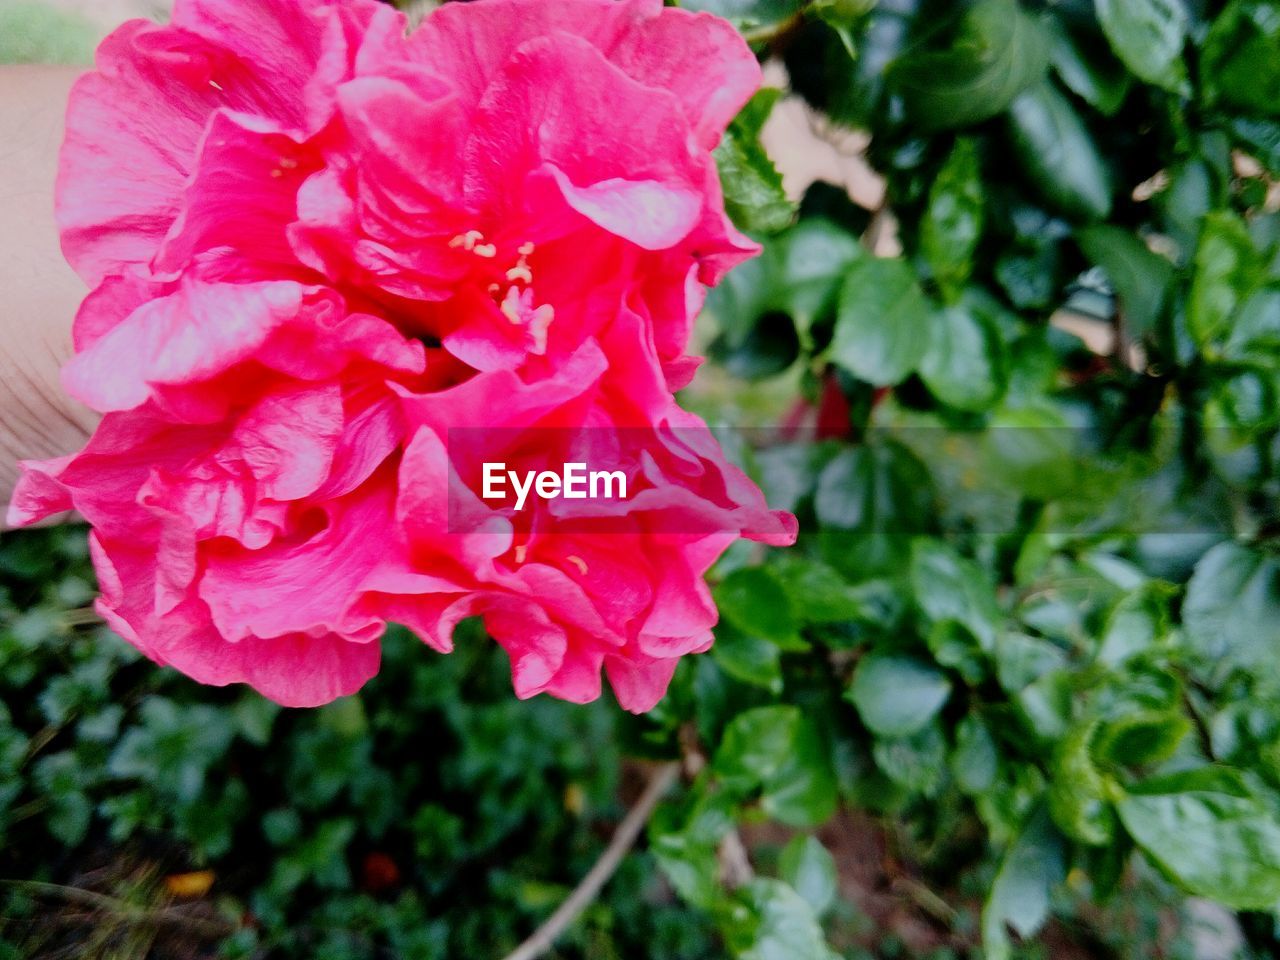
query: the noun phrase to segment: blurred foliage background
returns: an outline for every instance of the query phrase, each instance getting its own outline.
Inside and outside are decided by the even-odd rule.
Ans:
[[[658,760],[679,760],[683,775],[602,895],[556,943],[557,958],[1206,958],[1276,956],[1280,892],[1280,519],[1280,3],[1194,0],[684,0],[732,19],[768,62],[773,84],[737,120],[717,154],[732,215],[767,248],[712,295],[700,334],[713,361],[683,400],[716,423],[766,428],[728,436],[777,504],[802,516],[802,543],[787,552],[737,548],[712,572],[723,621],[713,653],[684,662],[667,699],[647,717],[625,717],[613,706],[513,700],[500,653],[477,632],[444,659],[393,631],[381,676],[359,695],[317,711],[282,711],[248,692],[204,688],[143,662],[95,622],[83,530],[6,533],[0,548],[0,957],[499,958],[545,919],[589,868]],[[0,0],[0,59],[82,62],[95,29],[64,10]],[[862,171],[862,182],[785,183],[760,141],[790,170],[798,157],[826,150]]]

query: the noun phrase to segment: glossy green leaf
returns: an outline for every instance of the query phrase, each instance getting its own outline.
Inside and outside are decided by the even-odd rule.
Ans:
[[[932,317],[931,309],[910,266],[899,259],[868,258],[855,264],[847,275],[839,296],[835,334],[830,350],[831,359],[840,367],[862,380],[875,385],[895,385],[915,370],[926,350]]]
[[[766,88],[759,91],[730,126],[714,152],[722,183],[726,210],[739,228],[750,232],[765,233],[777,232],[789,225],[795,215],[795,206],[787,197],[783,189],[781,176],[761,145],[759,139],[760,131],[781,91],[774,88]]]
[[[1044,199],[1066,215],[1088,222],[1106,219],[1112,208],[1112,177],[1093,138],[1070,102],[1049,83],[1042,83],[1023,92],[1010,106],[1008,126],[1013,148],[1027,177]]]
[[[838,955],[827,945],[820,925],[810,905],[786,883],[764,878],[755,878],[744,888],[737,892],[726,930],[726,940],[732,955],[740,960],[838,960]]]
[[[979,716],[971,714],[962,719],[956,728],[955,743],[950,762],[951,772],[961,790],[970,795],[980,795],[991,789],[999,773],[999,754],[988,726]]]
[[[973,139],[960,138],[931,186],[928,206],[921,224],[921,248],[935,281],[949,302],[954,302],[972,273],[974,254],[982,235],[985,220],[984,197],[977,144]]]
[[[1155,583],[1128,594],[1117,603],[1109,613],[1101,637],[1097,657],[1100,662],[1112,667],[1119,667],[1131,659],[1157,650],[1168,643],[1173,625],[1169,604],[1174,591],[1168,584]]]
[[[1056,18],[1051,20],[1051,36],[1050,55],[1053,66],[1062,82],[1073,92],[1103,114],[1111,116],[1119,111],[1131,87],[1131,76],[1120,61],[1116,59],[1103,38],[1079,29],[1072,29]]]
[[[1230,330],[1236,310],[1252,295],[1264,278],[1263,263],[1244,224],[1234,214],[1216,211],[1206,218],[1195,258],[1195,271],[1187,317],[1190,332],[1202,349],[1212,350]]]
[[[1188,28],[1188,16],[1183,0],[1095,0],[1099,21],[1115,53],[1139,79],[1178,94],[1187,95],[1190,91],[1183,54]]]
[[[1053,756],[1050,788],[1048,794],[1048,809],[1055,823],[1067,837],[1087,845],[1100,846],[1111,842],[1114,835],[1115,817],[1110,805],[1107,783],[1094,761],[1092,744],[1099,728],[1098,721],[1078,723],[1060,742]]]
[[[783,683],[781,664],[781,650],[777,644],[754,634],[743,632],[726,624],[717,628],[715,641],[710,655],[724,672],[738,681],[763,688],[776,695],[782,693]]]
[[[1213,674],[1220,676],[1235,667],[1256,670],[1270,670],[1280,645],[1280,561],[1245,546],[1234,543],[1223,543],[1211,550],[1200,560],[1188,585],[1182,613],[1188,642]]]
[[[833,568],[819,561],[793,554],[786,554],[779,558],[773,569],[790,598],[792,607],[798,617],[807,624],[826,624],[865,619],[875,616],[870,608],[870,601],[863,590],[849,583]]]
[[[1043,926],[1049,915],[1051,889],[1064,878],[1066,866],[1064,846],[1045,809],[1039,807],[1030,817],[1025,826],[1005,855],[982,913],[983,946],[988,960],[1008,960],[1012,955],[1011,944],[1007,929],[1011,928],[1023,938],[1033,936]]]
[[[798,834],[783,848],[779,861],[779,877],[804,898],[817,916],[823,915],[835,900],[837,889],[837,879],[834,859],[829,851],[816,837]]]
[[[1142,337],[1154,330],[1167,305],[1174,277],[1174,266],[1165,258],[1153,252],[1130,231],[1106,224],[1081,230],[1077,238],[1087,258],[1106,273],[1119,298],[1128,334],[1134,337]]]
[[[947,745],[939,724],[934,722],[908,737],[877,737],[872,749],[873,757],[878,768],[894,783],[909,793],[931,797],[937,794],[942,784],[946,769]]]
[[[1253,797],[1238,776],[1226,769],[1202,768],[1141,782],[1117,805],[1122,823],[1148,857],[1191,893],[1217,900],[1237,909],[1272,910],[1280,900],[1280,823],[1264,804]]]
[[[727,727],[713,761],[713,769],[728,789],[743,797],[759,792],[762,807],[771,817],[789,825],[803,827],[819,825],[833,813],[836,800],[835,780],[822,740],[814,726],[796,707],[786,706],[756,707],[738,715]]]
[[[858,664],[848,696],[867,726],[878,735],[889,737],[910,736],[926,726],[939,712],[950,696],[952,686],[945,675],[924,661],[904,656],[878,653],[866,656]]]
[[[963,304],[935,311],[928,346],[919,366],[920,377],[938,400],[959,410],[978,412],[988,410],[1001,399],[1007,380],[1007,358],[999,332],[988,318]]]
[[[894,66],[890,77],[905,98],[909,112],[921,126],[931,129],[947,129],[972,125],[999,114],[1023,91],[1043,77],[1048,61],[1048,44],[1043,26],[1015,0],[979,0],[962,16],[948,46],[910,52]]]
[[[1275,4],[1266,0],[1234,0],[1217,18],[1205,42],[1201,62],[1201,76],[1209,98],[1229,107],[1267,116],[1280,116],[1280,19]]]
[[[801,717],[796,726],[790,756],[763,785],[760,808],[771,818],[787,825],[800,828],[816,828],[829,820],[835,812],[837,801],[837,787],[827,746],[812,717]]]
[[[910,581],[916,603],[927,623],[954,621],[961,624],[971,632],[984,651],[993,651],[1002,618],[997,604],[993,587],[979,565],[957,553],[940,540],[920,538],[913,543],[910,570]]]
[[[792,644],[797,638],[797,623],[790,596],[783,586],[770,570],[764,567],[753,567],[733,572],[714,589],[714,597],[723,616],[743,633],[760,637],[778,644]]]

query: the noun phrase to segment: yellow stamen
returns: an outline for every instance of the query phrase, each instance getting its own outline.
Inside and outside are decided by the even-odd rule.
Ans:
[[[587,574],[589,569],[588,564],[581,558],[576,555],[570,555],[566,558],[569,563],[574,565],[579,571],[583,575]]]
[[[532,273],[525,264],[521,263],[505,272],[507,279],[513,282],[523,281],[527,284],[532,282],[533,277]]]
[[[532,352],[539,355],[546,354],[549,327],[554,318],[554,308],[550,305],[544,304],[534,311],[528,323],[529,334],[533,340]]]
[[[483,233],[477,230],[470,230],[465,233],[456,236],[449,241],[449,247],[454,248],[460,247],[468,251],[474,250],[477,244],[484,239]]]
[[[500,306],[501,311],[506,318],[513,324],[521,324],[519,293],[515,287],[510,287]]]
[[[514,551],[516,563],[524,563],[527,555],[527,545],[522,544],[517,546],[516,546]]]

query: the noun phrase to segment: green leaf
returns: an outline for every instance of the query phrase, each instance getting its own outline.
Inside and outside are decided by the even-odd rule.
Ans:
[[[1120,300],[1129,335],[1140,338],[1153,331],[1164,312],[1174,277],[1174,266],[1166,259],[1150,250],[1135,234],[1122,228],[1100,225],[1080,231],[1076,237],[1087,258],[1106,273]]]
[[[1005,855],[982,914],[983,944],[987,960],[1008,960],[1013,955],[1007,929],[1011,927],[1023,938],[1034,936],[1048,919],[1051,889],[1065,876],[1065,856],[1064,845],[1044,808],[1039,806],[1032,814],[1021,832]]]
[[[1208,100],[1253,113],[1268,116],[1280,116],[1280,20],[1274,3],[1261,0],[1235,0],[1216,20],[1204,44],[1201,62],[1201,74]]]
[[[1219,211],[1211,213],[1206,217],[1195,259],[1195,271],[1188,310],[1188,324],[1191,334],[1202,349],[1211,352],[1230,331],[1235,313],[1265,279],[1264,265],[1243,222],[1232,213]]]
[[[1142,782],[1117,804],[1120,817],[1126,829],[1149,858],[1191,893],[1214,899],[1236,909],[1273,910],[1280,901],[1280,824],[1264,804],[1252,796],[1238,775],[1226,768],[1202,768]]]
[[[950,762],[950,768],[959,788],[968,795],[977,796],[986,793],[995,784],[999,769],[999,755],[987,724],[977,715],[971,714],[964,717],[957,726],[955,736],[956,741]]]
[[[1094,763],[1092,744],[1100,725],[1096,720],[1076,724],[1060,742],[1054,754],[1052,765],[1052,777],[1048,794],[1048,809],[1057,826],[1070,838],[1088,845],[1099,846],[1111,843],[1115,829],[1115,818],[1110,805],[1107,782]]]
[[[725,930],[727,946],[738,960],[840,960],[827,945],[820,925],[811,907],[794,889],[782,882],[765,878],[755,878],[737,893]]]
[[[1097,656],[1099,662],[1113,668],[1121,666],[1131,659],[1155,650],[1168,643],[1172,627],[1169,604],[1175,590],[1170,585],[1156,582],[1125,595],[1111,610],[1104,626]]]
[[[1093,221],[1107,219],[1113,202],[1111,176],[1091,135],[1069,101],[1048,82],[1033,87],[1020,95],[1010,106],[1008,126],[1013,147],[1023,169],[1040,194],[1063,213],[1080,220]]]
[[[965,411],[982,412],[994,406],[1003,395],[1007,381],[1007,360],[1002,339],[994,325],[987,317],[965,306],[959,305],[935,311],[927,349],[919,365],[920,377],[935,397],[949,406]]]
[[[820,525],[843,530],[865,532],[891,532],[899,534],[922,528],[920,517],[933,508],[927,470],[907,449],[892,442],[843,450],[822,469],[815,494],[815,509]]]
[[[914,270],[906,262],[896,259],[868,258],[855,264],[848,273],[839,297],[834,338],[830,349],[831,359],[838,365],[860,379],[877,386],[895,385],[912,373],[924,355],[931,326],[931,307],[917,282]]]
[[[838,799],[836,782],[827,747],[812,717],[802,716],[795,728],[790,757],[762,784],[761,809],[773,819],[793,827],[814,828],[826,823],[834,814]]]
[[[793,706],[771,706],[751,709],[735,717],[727,727],[713,761],[713,769],[731,793],[744,798],[759,789],[762,808],[773,818],[793,826],[804,827],[822,824],[834,811],[836,800],[835,779],[822,740],[812,722]]]
[[[803,346],[812,350],[812,326],[833,317],[837,292],[851,262],[866,256],[857,239],[845,230],[822,218],[807,218],[782,234],[765,239],[765,253],[733,270],[722,284],[710,292],[707,305],[722,333],[711,345],[711,352],[736,375],[751,377],[772,376],[789,367]]]
[[[669,804],[658,807],[648,826],[649,843],[660,868],[682,899],[701,909],[713,909],[722,897],[722,888],[719,877],[720,867],[717,851],[723,837],[734,827],[730,799],[723,794],[703,792],[696,794],[691,810]]]
[[[791,604],[798,617],[806,624],[828,624],[866,619],[874,615],[868,607],[869,601],[863,590],[850,584],[832,567],[804,556],[789,553],[782,555],[773,567],[791,600]]]
[[[934,722],[908,737],[879,738],[875,741],[872,752],[876,765],[891,781],[910,793],[930,797],[935,795],[941,785],[945,771],[947,746],[939,724]]]
[[[1099,760],[1119,766],[1138,767],[1157,765],[1171,758],[1192,729],[1192,723],[1183,713],[1167,710],[1136,710],[1119,716],[1103,725],[1094,745],[1094,753]]]
[[[752,634],[744,633],[726,624],[722,624],[716,631],[716,638],[711,651],[713,659],[726,674],[741,682],[766,689],[776,695],[782,692],[781,650],[777,644]]]
[[[1235,543],[1223,543],[1213,548],[1200,560],[1188,585],[1182,612],[1187,642],[1209,670],[1220,677],[1235,667],[1253,671],[1271,671],[1274,666],[1276,651],[1280,649],[1280,561]]]
[[[1106,116],[1113,116],[1119,111],[1131,87],[1131,76],[1124,67],[1112,54],[1102,38],[1094,39],[1094,34],[1071,29],[1054,17],[1051,22],[1051,61],[1060,79],[1070,90]]]
[[[960,623],[973,634],[982,650],[989,652],[994,651],[998,627],[1002,619],[993,588],[984,571],[978,564],[960,555],[940,540],[920,537],[912,545],[910,577],[914,598],[927,623],[934,624],[949,621]]]
[[[815,837],[801,834],[796,836],[783,848],[779,861],[779,872],[781,879],[799,893],[819,917],[827,911],[835,899],[837,891],[837,878],[834,858],[824,845]]]
[[[796,209],[783,190],[781,176],[759,141],[760,131],[781,91],[774,88],[766,88],[757,92],[738,117],[730,125],[714,152],[722,183],[726,210],[738,228],[755,233],[774,233],[785,229],[793,219]]]
[[[813,505],[821,528],[819,541],[824,559],[854,581],[897,572],[906,563],[911,534],[930,530],[936,515],[932,481],[927,469],[904,447],[889,440],[846,450],[831,460],[819,476]]]
[[[709,12],[728,20],[741,30],[750,30],[775,26],[794,16],[799,8],[799,0],[682,0],[680,6],[690,10]]]
[[[948,302],[954,302],[972,274],[974,253],[982,236],[985,216],[980,164],[976,141],[970,138],[960,138],[930,188],[929,202],[921,226],[921,248],[935,280]]]
[[[873,653],[863,658],[858,664],[848,696],[869,729],[880,736],[893,737],[909,736],[924,728],[939,712],[950,696],[951,684],[945,675],[924,661],[905,656]]]
[[[979,0],[962,17],[949,47],[911,52],[892,67],[891,78],[901,92],[912,117],[925,129],[948,129],[971,125],[998,115],[1024,90],[1043,77],[1048,61],[1048,43],[1042,24],[1028,15],[1016,0]]]
[[[1079,495],[1081,466],[1074,440],[1076,432],[1058,408],[1042,403],[1032,406],[998,410],[992,417],[990,427],[982,438],[983,475],[991,484],[1011,488],[1033,499],[1052,500]]]
[[[91,821],[92,807],[85,792],[89,777],[82,760],[70,751],[62,751],[41,758],[34,766],[33,777],[35,784],[48,804],[46,822],[50,833],[67,848],[75,847],[85,838]]]
[[[1188,16],[1182,0],[1096,0],[1097,13],[1104,32],[1117,56],[1142,80],[1183,96],[1191,93],[1183,55],[1188,29]]]
[[[726,619],[745,634],[757,636],[783,646],[792,645],[797,641],[797,625],[790,596],[770,570],[764,567],[752,567],[733,572],[714,588],[713,592],[717,605]]]

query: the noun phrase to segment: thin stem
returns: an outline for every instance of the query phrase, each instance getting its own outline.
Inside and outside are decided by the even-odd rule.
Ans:
[[[800,27],[804,21],[809,3],[805,2],[790,16],[777,22],[742,31],[743,38],[749,45],[771,44]]]
[[[640,798],[619,825],[606,849],[570,895],[552,915],[527,939],[508,955],[504,960],[534,960],[552,948],[556,940],[598,896],[601,890],[634,844],[660,799],[675,781],[679,772],[679,763],[669,762],[657,768]]]

